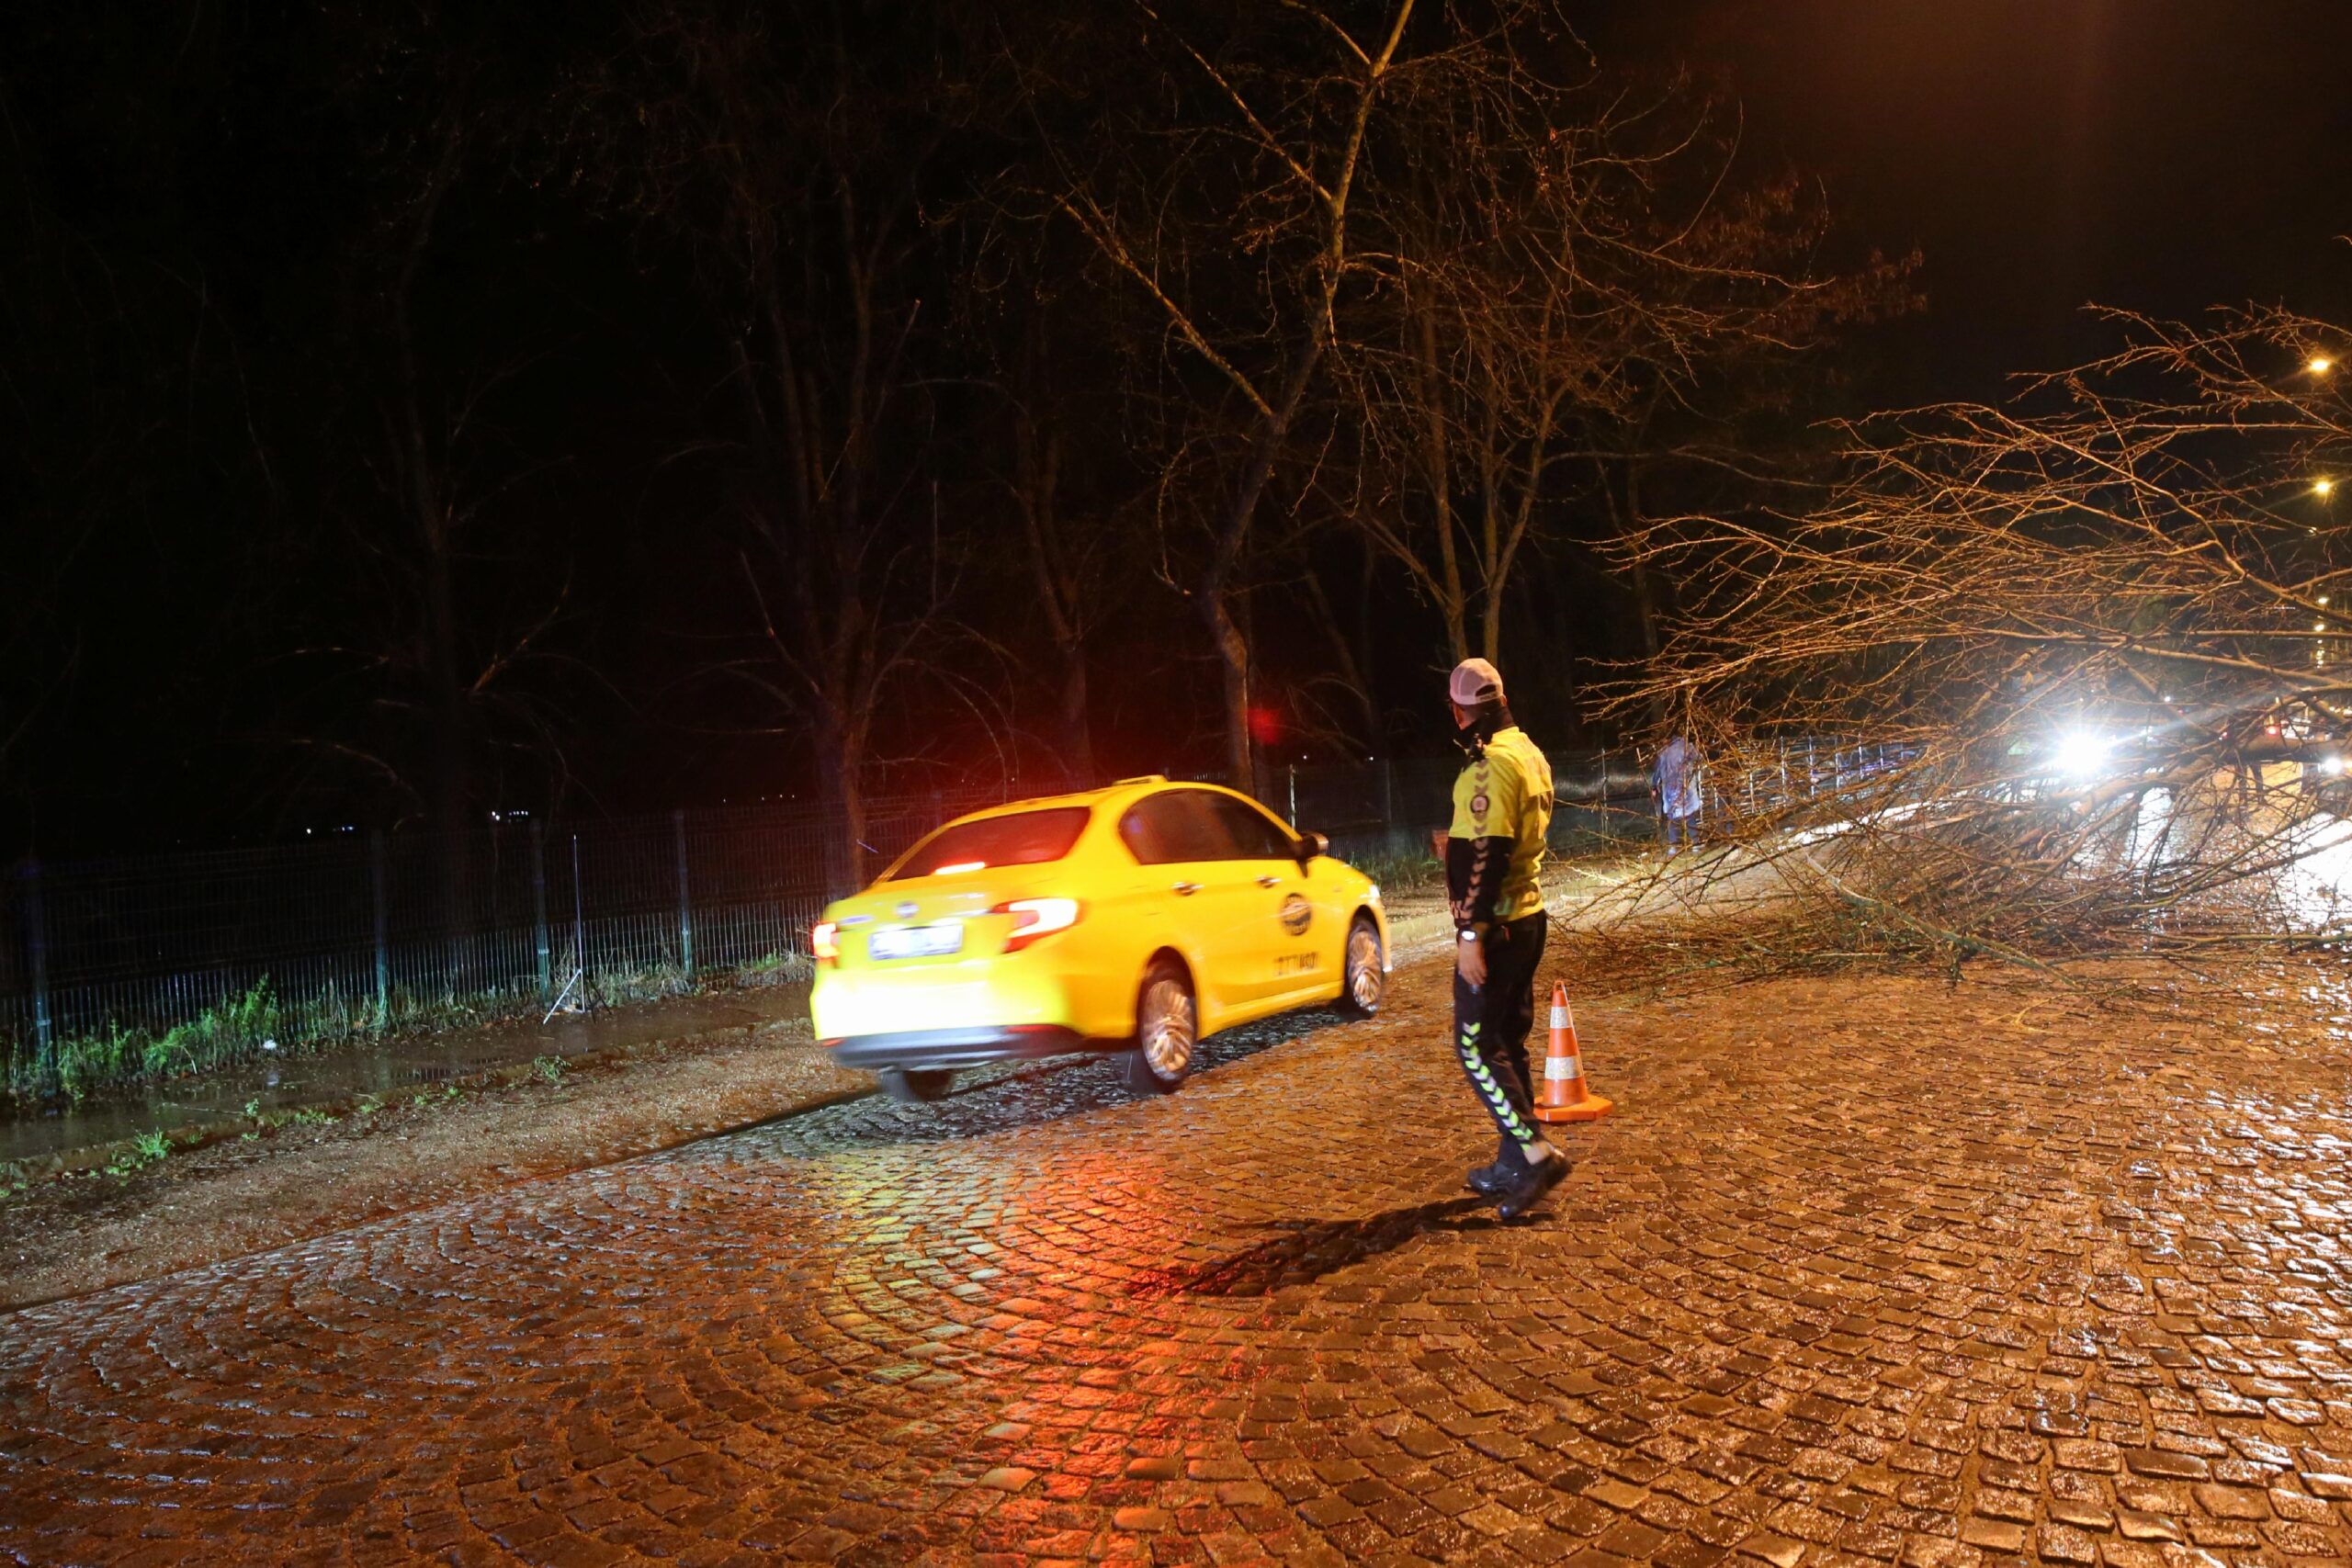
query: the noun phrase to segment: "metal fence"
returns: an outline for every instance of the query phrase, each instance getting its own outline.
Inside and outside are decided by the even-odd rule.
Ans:
[[[500,1016],[561,995],[567,984],[605,998],[683,989],[701,975],[785,964],[805,952],[807,931],[828,898],[853,879],[839,823],[804,807],[751,806],[557,826],[517,818],[462,835],[344,832],[266,846],[18,867],[0,895],[0,1049],[19,1089],[41,1077],[61,1043],[101,1034],[158,1037],[259,996],[287,1047],[448,1020]],[[995,792],[967,791],[876,800],[869,806],[863,840],[878,861],[896,856],[941,819],[1001,799]]]
[[[18,867],[0,894],[0,1050],[18,1088],[52,1076],[59,1043],[105,1034],[155,1039],[263,994],[270,1024],[293,1047],[433,1022],[498,1015],[556,1000],[569,985],[605,998],[678,990],[710,974],[786,964],[806,956],[807,933],[826,901],[854,884],[839,823],[804,807],[762,804],[573,825],[509,820],[464,835],[341,833],[259,847]],[[1425,853],[1427,829],[1446,822],[1457,762],[1442,759],[1275,768],[1268,782],[1269,803],[1301,828],[1328,833],[1340,856],[1368,861]],[[1622,750],[1555,756],[1555,843],[1563,850],[1650,830],[1644,759]],[[1783,750],[1779,765],[1714,782],[1713,797],[1730,809],[1820,792],[1866,772],[1862,749],[1811,742]],[[878,867],[947,818],[1003,799],[1001,792],[976,788],[870,802],[863,840]]]

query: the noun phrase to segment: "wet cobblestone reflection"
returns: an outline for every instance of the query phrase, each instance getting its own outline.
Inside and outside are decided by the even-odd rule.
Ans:
[[[2352,1055],[2336,1044],[2199,1044],[2184,1030],[2086,1022],[2023,995],[1974,1013],[1929,982],[1775,983],[1706,1000],[1580,1008],[1588,1066],[1622,1110],[1575,1140],[1578,1167],[1536,1222],[1500,1225],[1459,1184],[1491,1148],[1443,1039],[1443,970],[1420,967],[1374,1024],[1298,1018],[1215,1047],[1210,1070],[1173,1099],[1136,1100],[1102,1062],[1001,1072],[934,1107],[861,1100],[624,1165],[525,1185],[222,1266],[0,1317],[0,1547],[22,1562],[628,1562],[1348,1559],[1713,1565],[2352,1562],[2352,1287],[2345,1250]]]

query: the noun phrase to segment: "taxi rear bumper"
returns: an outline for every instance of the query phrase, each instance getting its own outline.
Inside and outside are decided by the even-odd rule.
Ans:
[[[1075,1030],[1059,1025],[1028,1024],[933,1029],[867,1034],[820,1041],[839,1066],[867,1070],[892,1068],[917,1070],[965,1068],[996,1061],[1041,1058],[1080,1051],[1117,1049],[1125,1042],[1095,1041]]]

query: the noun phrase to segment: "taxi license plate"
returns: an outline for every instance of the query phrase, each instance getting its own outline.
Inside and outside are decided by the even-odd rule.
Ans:
[[[964,933],[961,924],[952,922],[928,926],[876,931],[868,938],[868,954],[877,960],[943,955],[960,952]]]

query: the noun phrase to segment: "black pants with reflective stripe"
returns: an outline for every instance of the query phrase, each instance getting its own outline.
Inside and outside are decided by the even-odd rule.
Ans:
[[[1535,1017],[1534,989],[1546,940],[1547,916],[1540,912],[1490,927],[1485,942],[1487,972],[1485,985],[1474,989],[1456,973],[1454,979],[1454,1040],[1459,1058],[1474,1092],[1505,1137],[1523,1144],[1538,1141],[1544,1134],[1532,1116],[1531,1077],[1527,1043]]]

